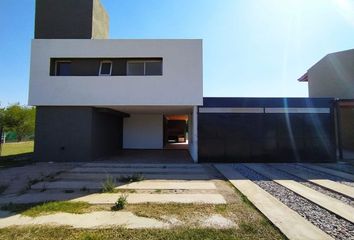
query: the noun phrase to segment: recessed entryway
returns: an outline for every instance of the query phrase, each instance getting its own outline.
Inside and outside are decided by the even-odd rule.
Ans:
[[[164,148],[167,149],[188,149],[188,115],[164,115],[164,120],[163,125],[164,131]]]

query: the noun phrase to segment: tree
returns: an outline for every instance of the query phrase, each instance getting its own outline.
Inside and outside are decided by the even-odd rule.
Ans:
[[[34,133],[35,123],[35,108],[31,107],[27,107],[21,106],[18,104],[13,104],[6,108],[3,115],[3,122],[4,128],[8,131],[13,131],[16,133],[18,142],[19,141],[21,141],[24,137]]]

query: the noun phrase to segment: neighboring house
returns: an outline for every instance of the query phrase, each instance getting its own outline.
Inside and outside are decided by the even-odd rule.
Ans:
[[[88,161],[104,159],[109,156],[116,155],[127,149],[171,149],[173,143],[186,145],[194,162],[282,161],[335,161],[335,150],[333,112],[333,99],[283,98],[203,98],[203,73],[202,40],[108,40],[108,16],[98,0],[36,0],[36,12],[35,37],[32,43],[29,97],[29,104],[37,108],[35,143],[35,160],[40,161]]]
[[[340,148],[341,155],[343,155],[342,150],[349,150],[354,151],[354,49],[328,54],[308,70],[299,80],[301,82],[308,82],[309,96],[313,98],[321,97],[321,98],[325,97],[336,98],[337,139]]]

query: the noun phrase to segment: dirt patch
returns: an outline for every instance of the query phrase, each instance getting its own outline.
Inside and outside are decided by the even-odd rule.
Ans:
[[[19,167],[16,167],[0,170],[0,185],[7,186],[6,190],[2,193],[3,195],[10,194],[19,194],[24,192],[30,189],[30,185],[47,178],[54,178],[56,174],[58,174],[64,171],[67,171],[78,165],[77,163],[36,163],[36,164]]]
[[[234,222],[218,214],[217,214],[206,218],[206,219],[201,220],[201,224],[203,227],[214,228],[222,229],[233,228],[237,226]]]

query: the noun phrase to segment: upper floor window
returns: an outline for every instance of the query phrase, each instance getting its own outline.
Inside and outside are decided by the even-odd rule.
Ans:
[[[58,76],[70,76],[71,74],[71,61],[56,61],[55,66],[55,75]]]
[[[50,76],[161,76],[163,73],[163,58],[159,57],[143,58],[109,58],[50,58],[50,67],[49,72]]]
[[[134,76],[147,76],[162,75],[162,60],[132,60],[127,62],[127,75]]]
[[[110,76],[112,72],[112,61],[101,61],[99,71],[99,75],[102,76]]]

